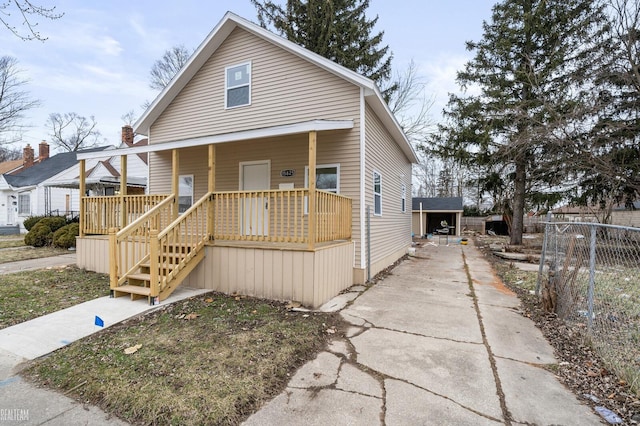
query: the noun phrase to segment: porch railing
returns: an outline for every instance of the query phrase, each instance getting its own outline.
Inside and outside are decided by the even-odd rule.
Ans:
[[[83,216],[81,219],[84,234],[96,234],[107,235],[110,228],[122,229],[139,218],[168,197],[168,194],[155,194],[151,195],[113,196],[102,196],[82,197],[81,202],[83,206]]]
[[[149,260],[149,251],[152,230],[165,229],[171,222],[173,217],[172,212],[175,199],[172,195],[167,197],[132,223],[119,231],[115,228],[111,228],[109,235],[110,241],[110,277],[112,290],[126,281],[127,275],[136,271],[141,264]]]
[[[213,229],[214,240],[225,241],[253,241],[299,243],[309,243],[308,188],[287,190],[214,192],[213,197],[214,208]],[[350,198],[324,191],[316,191],[316,235],[315,242],[321,242],[351,238],[352,203]]]

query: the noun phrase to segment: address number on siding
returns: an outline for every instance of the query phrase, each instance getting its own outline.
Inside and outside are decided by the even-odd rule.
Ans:
[[[280,175],[281,173],[281,177],[293,177],[295,174],[295,170],[293,169],[284,169],[286,170],[281,170]]]

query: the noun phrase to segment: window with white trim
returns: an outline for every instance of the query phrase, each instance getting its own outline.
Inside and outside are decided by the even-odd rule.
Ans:
[[[332,164],[328,165],[316,165],[316,188],[319,189],[338,194],[339,192],[339,184],[340,164]],[[305,166],[305,187],[309,187],[308,178],[309,170],[308,166]]]
[[[374,170],[373,175],[373,184],[374,206],[374,215],[378,216],[382,216],[382,178],[380,173]]]
[[[25,193],[23,194],[19,194],[18,197],[18,214],[21,215],[30,215],[31,213],[30,193]]]
[[[334,193],[339,195],[340,189],[339,183],[340,181],[340,164],[331,164],[327,165],[316,165],[316,189],[318,189]],[[305,188],[309,188],[309,170],[308,166],[305,166]],[[308,214],[308,200],[305,196],[305,204],[304,208],[305,214]]]
[[[406,186],[405,184],[401,184],[401,212],[404,213],[406,212]]]
[[[243,106],[250,105],[251,101],[251,62],[247,62],[242,64],[226,67],[225,72],[225,108],[233,108]]]

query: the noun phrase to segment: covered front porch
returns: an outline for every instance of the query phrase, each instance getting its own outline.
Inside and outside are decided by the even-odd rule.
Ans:
[[[165,298],[180,284],[232,293],[286,300],[297,300],[306,305],[317,306],[353,283],[352,202],[350,198],[332,192],[316,189],[316,158],[318,130],[306,131],[308,142],[308,181],[304,188],[287,187],[275,189],[224,191],[216,190],[217,143],[207,143],[207,186],[205,194],[187,205],[180,189],[180,154],[186,147],[161,144],[142,149],[171,152],[171,192],[163,194],[129,195],[125,187],[115,196],[83,196],[80,207],[80,235],[77,243],[78,267],[110,274],[112,296],[147,297],[151,303],[157,303]],[[137,153],[140,148],[123,150],[121,158],[121,172],[123,181],[127,176],[126,155]],[[85,159],[80,156],[80,194],[86,194],[84,176]]]

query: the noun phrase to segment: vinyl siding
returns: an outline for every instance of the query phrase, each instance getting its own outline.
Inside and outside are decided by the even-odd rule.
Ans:
[[[392,138],[379,119],[370,107],[366,106],[365,113],[366,132],[365,181],[365,205],[371,206],[371,273],[372,277],[406,252],[411,243],[411,181],[412,171],[410,162]],[[374,216],[373,175],[374,170],[382,174],[382,216]],[[402,183],[406,188],[406,211],[402,213],[401,206]]]
[[[237,27],[153,124],[151,130],[150,145],[171,141],[280,125],[318,119],[358,119],[359,88],[352,84],[264,40]],[[251,105],[225,110],[225,67],[251,61]]]

